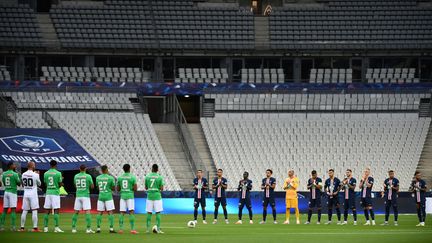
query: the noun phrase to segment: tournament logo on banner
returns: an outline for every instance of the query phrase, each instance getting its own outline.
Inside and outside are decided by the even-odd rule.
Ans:
[[[14,162],[20,162],[22,167],[26,167],[26,164],[30,161],[35,161],[37,169],[45,170],[49,169],[49,161],[55,159],[58,163],[58,168],[61,170],[74,170],[78,169],[80,165],[84,163],[89,167],[94,167],[99,165],[97,161],[86,151],[65,131],[61,129],[31,129],[9,128],[0,128],[0,159],[3,163]]]

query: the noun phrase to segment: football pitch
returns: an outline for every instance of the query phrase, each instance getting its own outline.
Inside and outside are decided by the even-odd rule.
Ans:
[[[136,227],[140,234],[134,235],[129,233],[128,216],[125,217],[125,234],[108,234],[108,216],[104,215],[101,234],[85,234],[85,219],[81,213],[78,222],[77,233],[71,233],[71,220],[72,214],[61,214],[60,219],[60,226],[66,233],[52,233],[54,220],[50,217],[50,233],[9,232],[9,214],[7,218],[5,231],[0,233],[0,242],[5,243],[23,242],[28,243],[44,242],[71,243],[91,242],[98,243],[125,242],[129,243],[138,242],[181,242],[185,243],[194,242],[275,242],[294,242],[298,243],[309,242],[360,242],[364,243],[407,242],[431,242],[432,236],[432,227],[430,219],[426,221],[426,227],[415,227],[418,218],[414,215],[400,215],[399,226],[392,226],[392,219],[389,226],[379,226],[383,221],[383,215],[376,216],[377,226],[363,226],[364,220],[363,216],[359,215],[359,225],[353,226],[351,221],[349,225],[341,226],[334,223],[330,225],[316,225],[316,215],[314,215],[311,225],[304,225],[306,215],[302,215],[302,225],[293,224],[287,225],[281,224],[285,215],[278,215],[280,224],[274,225],[271,221],[264,225],[259,224],[260,215],[255,215],[254,225],[250,225],[248,220],[244,220],[242,225],[235,225],[237,215],[229,215],[230,221],[228,225],[221,219],[216,225],[212,225],[212,215],[208,219],[209,224],[203,225],[200,219],[196,228],[188,228],[186,224],[191,219],[191,215],[162,215],[162,229],[166,234],[145,234],[145,215],[137,215]],[[39,214],[39,226],[42,230],[43,214]],[[28,215],[27,222],[27,229],[31,229],[31,219]],[[93,214],[92,221],[92,228],[95,229],[96,218]],[[115,218],[115,229],[118,230],[118,214]],[[327,222],[324,214],[321,222]]]

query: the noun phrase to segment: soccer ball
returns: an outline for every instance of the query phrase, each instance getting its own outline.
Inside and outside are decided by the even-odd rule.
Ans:
[[[157,225],[154,225],[152,228],[152,232],[156,234],[157,232],[158,234],[158,230]]]
[[[196,223],[193,221],[189,221],[187,224],[188,227],[191,228],[195,228],[196,227]]]

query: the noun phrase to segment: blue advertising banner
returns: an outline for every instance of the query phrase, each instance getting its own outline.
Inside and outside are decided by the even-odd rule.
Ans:
[[[0,161],[3,163],[16,162],[20,162],[22,167],[27,167],[28,161],[34,161],[38,170],[48,170],[50,160],[57,160],[59,170],[77,170],[81,164],[85,164],[89,167],[94,167],[99,165],[97,161],[86,151],[65,131],[61,129],[42,129],[0,128]]]

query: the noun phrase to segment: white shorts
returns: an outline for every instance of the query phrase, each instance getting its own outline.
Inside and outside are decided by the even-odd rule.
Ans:
[[[162,212],[163,210],[163,205],[162,200],[148,200],[147,198],[146,203],[146,211],[149,212]]]
[[[3,207],[4,208],[16,208],[17,206],[17,194],[16,194],[9,192],[4,192]]]
[[[120,199],[120,212],[126,212],[127,210],[132,211],[130,210],[134,210],[134,199]]]
[[[23,199],[22,210],[27,211],[31,210],[35,210],[39,209],[39,200],[38,196],[35,196],[31,197],[23,197]]]
[[[106,211],[111,211],[115,209],[114,201],[112,200],[106,201],[102,201],[98,200],[97,203],[97,211],[101,212]]]
[[[78,211],[83,210],[91,210],[91,201],[89,197],[76,197],[75,199],[74,206],[74,210]]]
[[[60,196],[58,195],[46,195],[45,198],[44,208],[47,209],[59,209],[60,207]]]

